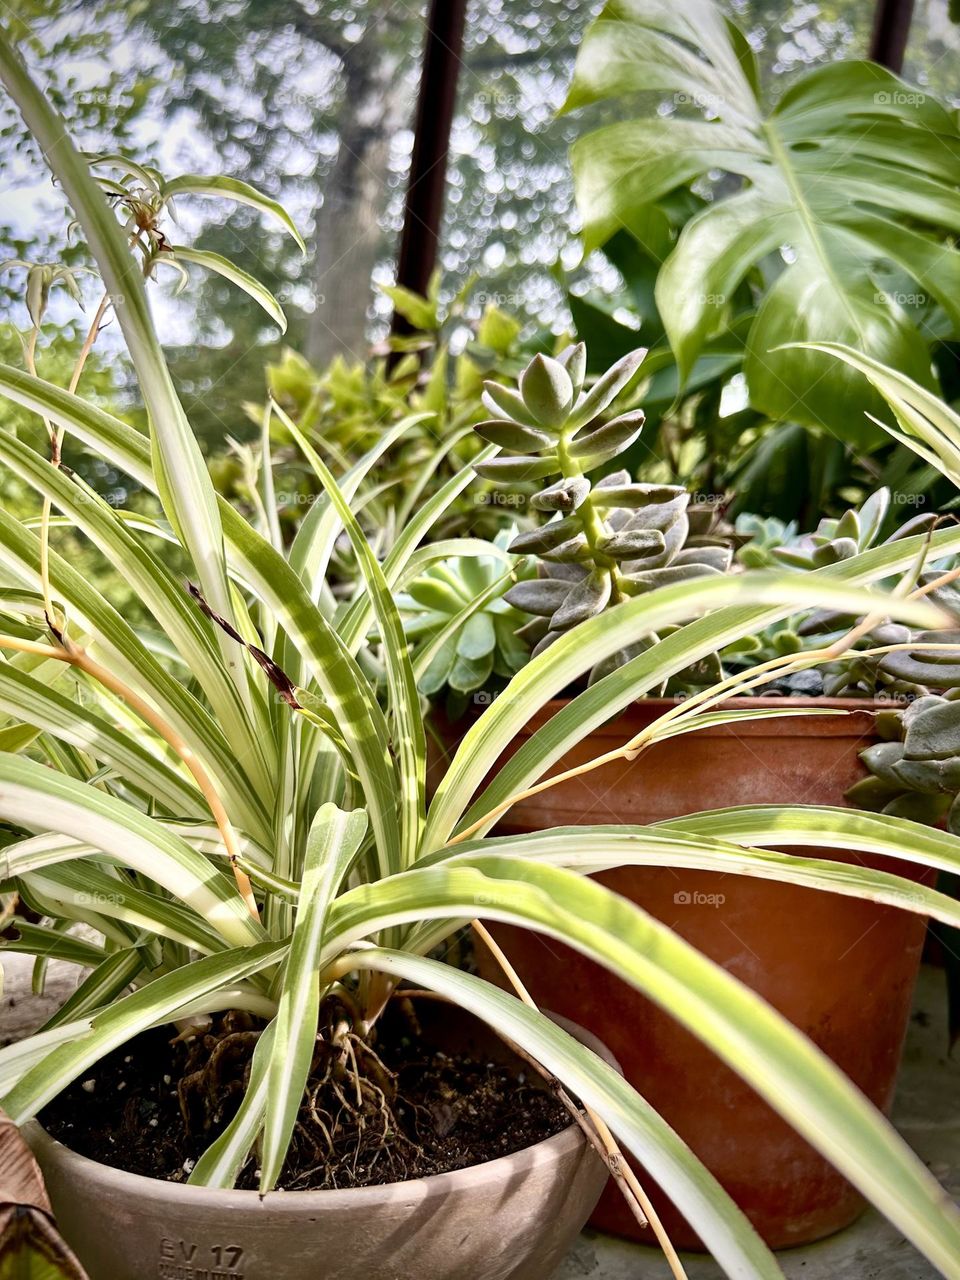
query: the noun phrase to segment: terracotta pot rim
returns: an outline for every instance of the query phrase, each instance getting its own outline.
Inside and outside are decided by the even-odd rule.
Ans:
[[[734,696],[717,703],[711,710],[739,707],[743,709],[772,709],[785,706],[816,709],[817,708],[837,709],[870,713],[893,709],[904,704],[893,699],[872,699],[801,696]],[[689,699],[675,697],[641,697],[624,707],[617,715],[624,715],[633,710],[647,707],[658,708],[671,708]],[[542,710],[549,708],[561,708],[569,704],[574,699],[554,698],[543,704]]]
[[[581,1128],[573,1121],[558,1133],[506,1156],[427,1177],[362,1187],[329,1190],[273,1191],[262,1196],[258,1191],[214,1188],[177,1183],[122,1170],[81,1155],[50,1135],[35,1118],[23,1124],[23,1133],[30,1147],[48,1162],[58,1162],[69,1176],[128,1197],[170,1201],[177,1205],[189,1201],[196,1207],[205,1203],[218,1210],[244,1212],[264,1210],[288,1212],[294,1217],[326,1210],[375,1209],[396,1201],[427,1202],[494,1182],[510,1183],[514,1179],[523,1178],[538,1165],[558,1163],[588,1145]],[[620,1071],[618,1062],[597,1037],[566,1018],[550,1015],[553,1021],[576,1036],[577,1040]]]

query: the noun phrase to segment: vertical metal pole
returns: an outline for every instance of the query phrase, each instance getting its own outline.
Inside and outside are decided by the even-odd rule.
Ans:
[[[897,73],[902,72],[914,9],[914,0],[877,0],[868,55],[870,59]]]
[[[467,0],[431,0],[428,17],[404,220],[397,265],[397,283],[419,294],[425,293],[437,259],[443,211],[449,141],[455,108],[466,15]],[[393,332],[410,331],[403,318],[394,314]]]

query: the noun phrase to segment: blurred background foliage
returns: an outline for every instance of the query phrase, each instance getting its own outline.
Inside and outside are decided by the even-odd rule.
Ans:
[[[625,233],[583,256],[567,151],[577,137],[624,114],[619,102],[559,117],[583,31],[603,6],[600,0],[471,0],[451,148],[439,275],[433,299],[405,301],[420,334],[405,345],[405,363],[388,359],[389,289],[402,214],[426,8],[413,0],[17,0],[4,8],[32,62],[87,150],[120,150],[165,172],[222,172],[249,180],[284,202],[309,240],[307,258],[247,208],[184,201],[179,211],[187,244],[195,236],[265,282],[284,305],[290,327],[284,337],[249,297],[218,277],[197,275],[181,297],[155,288],[154,304],[184,403],[226,491],[241,500],[251,471],[231,442],[247,444],[258,437],[257,411],[280,369],[297,374],[287,407],[341,450],[359,422],[374,430],[414,407],[440,411],[438,427],[403,452],[394,480],[401,487],[434,448],[454,464],[467,446],[450,438],[479,419],[479,379],[496,365],[509,377],[531,349],[557,349],[565,332],[581,335],[601,368],[629,345],[650,345],[652,380],[643,393],[649,424],[629,463],[645,479],[685,481],[701,500],[724,502],[810,527],[881,483],[936,499],[931,477],[890,446],[858,454],[842,439],[786,421],[771,425],[747,403],[737,325],[713,346],[678,403],[676,369],[650,306],[655,269]],[[727,0],[721,7],[739,23],[759,58],[762,80],[774,99],[812,65],[865,54],[873,15],[873,0],[781,4],[772,0]],[[6,180],[0,257],[81,261],[84,247],[67,242],[60,193],[41,182],[19,119],[0,106],[0,160]],[[904,73],[950,104],[957,104],[956,56],[960,42],[943,0],[918,0]],[[81,389],[108,398],[119,412],[137,413],[111,325],[102,337]],[[83,319],[64,303],[53,308],[38,356],[41,373],[57,378],[80,340]],[[13,280],[0,276],[4,357],[16,361],[16,332],[28,323]],[[676,191],[663,205],[674,233],[711,192]],[[293,521],[305,498],[291,451],[289,485]],[[951,348],[940,372],[948,399],[958,390]]]

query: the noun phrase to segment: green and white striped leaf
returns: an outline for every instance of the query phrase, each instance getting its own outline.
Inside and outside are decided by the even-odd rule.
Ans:
[[[139,975],[145,967],[144,959],[140,951],[134,948],[113,952],[93,970],[47,1022],[43,1030],[48,1031],[88,1016],[118,998]]]
[[[661,686],[670,676],[741,637],[749,635],[797,611],[798,604],[787,592],[779,606],[731,606],[689,623],[574,697],[524,742],[469,809],[459,824],[463,828],[476,822],[539,778],[586,734],[605,723],[639,697]],[[843,562],[805,575],[803,579],[815,594],[823,584],[845,583],[859,587],[911,569],[929,542],[923,534],[878,547]],[[483,727],[495,711],[499,721],[506,709],[501,698],[479,719],[471,750],[483,756],[479,776],[445,778],[443,788],[451,793],[444,819],[445,827],[458,807],[470,798],[467,787],[474,787],[493,766],[504,745],[498,740],[496,750],[490,749]],[[960,529],[942,529],[930,536],[928,563],[960,552]],[[435,803],[428,818],[428,833],[442,831]],[[522,727],[530,713],[510,725],[510,736]],[[712,582],[697,581],[702,589],[713,589]],[[471,756],[463,754],[464,775]],[[548,665],[541,662],[537,670],[549,673]],[[530,699],[542,706],[547,698]]]
[[[39,925],[18,918],[13,927],[13,933],[0,939],[0,957],[4,951],[59,960],[82,967],[94,967],[102,963],[106,954],[103,947],[71,934],[66,934],[47,926]]]
[[[273,1189],[281,1172],[304,1093],[316,1045],[320,999],[318,975],[320,953],[328,910],[355,858],[367,829],[367,815],[363,809],[345,813],[330,802],[319,809],[309,833],[300,897],[284,973],[273,1051],[270,1059],[268,1097],[264,1126],[260,1189],[262,1194]]]
[[[286,331],[287,323],[283,310],[273,294],[258,280],[221,255],[209,250],[202,250],[173,244],[170,248],[175,261],[191,263],[225,278],[249,295],[279,327],[282,333]],[[161,263],[167,259],[161,258]]]
[[[269,607],[292,643],[302,655],[309,672],[325,698],[350,749],[368,808],[381,866],[388,872],[400,866],[400,843],[396,814],[396,774],[389,750],[389,737],[386,721],[374,693],[352,655],[309,596],[306,587],[283,558],[237,514],[224,507],[224,525],[229,537],[244,559],[245,571],[258,597]]]
[[[30,830],[55,831],[91,846],[152,878],[206,920],[211,928],[233,944],[252,943],[263,938],[263,930],[250,916],[234,884],[204,858],[159,823],[104,792],[24,758],[0,756],[0,818]],[[0,851],[12,876],[20,873],[9,849]]]
[[[688,828],[685,818],[651,826],[611,825],[559,827],[527,835],[490,838],[450,846],[422,860],[417,866],[448,864],[485,853],[519,857],[591,874],[624,866],[653,866],[713,872],[759,878],[866,899],[960,925],[960,904],[948,895],[889,872],[823,859],[798,857],[757,846],[753,840],[742,840],[734,816],[731,820],[732,834],[721,835],[725,815],[736,815],[740,810],[720,811],[715,834],[710,813],[693,815],[696,821]],[[899,819],[886,838],[885,851],[904,860],[960,873],[960,839],[939,831],[937,842],[928,841],[929,828]],[[860,824],[841,819],[831,826],[831,815],[859,816],[853,810],[815,810],[821,821],[798,822],[798,836],[787,841],[792,844],[813,843],[825,848],[847,847],[868,851],[853,841]],[[773,813],[766,819],[771,844],[785,843],[771,833],[778,818]],[[799,831],[819,829],[816,841],[800,840]],[[875,836],[873,853],[880,842]]]
[[[813,349],[835,357],[861,372],[885,400],[896,417],[901,430],[897,431],[876,417],[872,419],[891,435],[937,469],[943,471],[956,486],[960,488],[960,415],[935,394],[901,372],[844,344],[829,342],[785,344],[789,347]]]
[[[0,1094],[4,1094],[14,1087],[23,1076],[57,1047],[75,1040],[89,1031],[92,1025],[91,1018],[85,1018],[39,1033],[0,1049]]]
[[[122,575],[156,619],[188,668],[196,677],[234,749],[234,754],[262,795],[268,787],[268,764],[264,757],[264,736],[254,733],[247,719],[245,703],[223,663],[216,636],[184,591],[181,580],[160,559],[151,553],[147,544],[127,528],[113,509],[86,486],[80,486],[11,434],[0,435],[0,460],[42,495],[50,499],[95,544]]]
[[[282,205],[242,180],[224,176],[189,175],[181,175],[162,185],[162,194],[166,201],[182,195],[225,197],[254,208],[279,220],[305,254],[306,246],[292,219]]]
[[[392,743],[399,767],[401,827],[401,861],[404,866],[412,864],[417,854],[425,816],[426,765],[426,739],[418,692],[402,621],[381,567],[335,478],[296,424],[278,407],[277,413],[323,486],[348,536],[382,636],[389,700],[395,727]]]
[[[238,1175],[261,1129],[266,1108],[270,1084],[269,1070],[277,1024],[275,1019],[262,1032],[254,1049],[246,1091],[237,1113],[223,1132],[207,1149],[197,1162],[188,1179],[188,1184],[230,1189],[234,1186]]]
[[[47,164],[63,188],[83,231],[112,303],[133,362],[150,423],[154,470],[163,506],[194,565],[207,599],[220,615],[232,618],[217,500],[198,445],[181,406],[152,323],[142,273],[114,213],[90,172],[87,161],[74,145],[63,120],[32,81],[20,57],[6,35],[0,31],[0,77],[18,107]],[[239,654],[230,649],[224,636],[221,645],[224,662],[244,696],[246,692],[246,673]],[[189,189],[191,179],[183,178],[180,189]],[[214,180],[217,187],[232,180]]]
[[[439,993],[492,1026],[496,1031],[531,1055],[608,1124],[676,1204],[681,1207],[727,1275],[738,1280],[783,1280],[783,1271],[744,1215],[683,1141],[615,1069],[540,1012],[478,978],[437,961],[399,951],[370,948],[350,956],[357,970],[371,970]]]
[[[116,728],[88,704],[81,704],[35,679],[9,662],[0,662],[0,709],[88,753],[101,762],[109,765],[134,788],[141,789],[172,813],[181,814],[204,810],[204,800],[192,782],[163,762],[157,755],[145,749],[135,737]]]
[[[55,597],[67,606],[74,632],[97,637],[99,659],[119,678],[149,699],[203,762],[225,801],[229,801],[235,820],[255,834],[264,832],[265,814],[219,726],[204,706],[152,655],[125,620],[64,558],[51,549],[49,557],[50,577]],[[24,585],[40,585],[40,550],[37,536],[23,528],[7,511],[0,507],[0,569],[5,568]]]
[[[656,823],[655,830],[676,831],[693,838],[714,838],[746,845],[806,846],[848,850],[856,853],[886,856],[957,874],[960,843],[955,836],[909,819],[839,807],[819,806],[749,805],[700,812]]]
[[[738,576],[717,576],[672,584],[625,602],[561,635],[548,649],[532,659],[511,681],[509,698],[497,698],[468,730],[436,792],[428,817],[423,847],[426,852],[446,842],[479,784],[503,752],[536,711],[600,661],[634,641],[638,632],[659,631],[697,614],[735,604],[780,605],[787,614],[806,607],[831,608],[857,616],[880,609],[883,614],[914,623],[924,603],[884,597],[821,576],[792,574],[746,573]],[[664,669],[677,651],[686,653],[677,670],[687,666],[700,649],[685,627],[613,673],[629,683],[632,701],[657,681],[635,677],[637,672]],[[721,629],[727,618],[705,617],[697,636],[711,636],[707,654],[754,628],[756,614],[735,614],[741,626]],[[605,721],[618,709],[605,700],[604,679],[587,691],[592,704],[606,707]],[[570,745],[588,732],[589,718],[580,716],[571,732]],[[947,614],[937,611],[934,628],[947,624]],[[582,706],[583,693],[568,708]],[[502,792],[502,772],[493,785]],[[513,758],[510,774],[520,772]]]
[[[960,1211],[893,1128],[821,1051],[755,994],[651,916],[583,875],[521,859],[478,855],[465,865],[419,868],[342,895],[330,913],[326,952],[395,924],[447,916],[454,920],[475,916],[529,926],[563,942],[610,969],[661,1006],[716,1053],[832,1163],[948,1277],[960,1277]],[[376,967],[362,950],[338,966]],[[603,1099],[580,1095],[608,1119]],[[613,1126],[626,1141],[630,1136],[613,1116]],[[396,961],[403,973],[408,956]]]
[[[93,856],[68,862],[62,861],[29,874],[30,893],[41,895],[51,910],[60,909],[70,919],[87,908],[93,907],[100,918],[122,922],[138,934],[145,930],[147,937],[167,938],[204,954],[225,949],[225,941],[199,914],[175,899],[150,892],[113,868],[107,869],[96,860],[100,850],[93,850]]]
[[[147,986],[112,1003],[94,1017],[89,1031],[57,1047],[28,1069],[9,1093],[0,1098],[0,1105],[18,1125],[33,1116],[73,1080],[108,1053],[150,1027],[200,1012],[243,1007],[241,995],[233,984],[258,973],[282,958],[284,947],[269,941],[197,960],[157,979]],[[0,1050],[0,1073],[8,1050]],[[57,1028],[62,1034],[69,1028]]]

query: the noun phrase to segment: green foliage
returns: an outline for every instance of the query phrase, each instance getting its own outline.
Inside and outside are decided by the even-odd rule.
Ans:
[[[384,432],[412,414],[422,414],[422,420],[397,438],[379,460],[374,484],[367,489],[360,517],[384,550],[404,527],[413,512],[477,454],[479,446],[470,428],[485,415],[480,396],[485,375],[520,366],[520,324],[492,304],[487,306],[459,354],[451,355],[448,335],[455,324],[462,328],[461,299],[442,309],[437,298],[415,298],[413,314],[422,314],[431,327],[391,340],[383,354],[365,362],[336,355],[327,366],[317,369],[301,354],[288,347],[266,371],[268,397],[283,411],[270,419],[270,447],[279,517],[285,531],[294,533],[323,490],[283,422],[285,414],[317,448],[340,477],[383,438]],[[486,503],[472,497],[450,505],[436,531],[436,537],[464,531],[495,536],[506,517],[495,501]],[[221,454],[214,463],[217,485],[223,495],[249,504],[252,498],[251,471],[235,448],[233,458]],[[334,564],[345,579],[352,573],[350,558],[339,550]],[[245,407],[249,420],[261,425],[265,406],[249,402]]]
[[[2,392],[133,478],[162,503],[164,523],[129,518],[17,437],[0,434],[0,460],[111,558],[140,594],[166,644],[162,663],[93,581],[55,552],[45,567],[39,537],[0,507],[3,711],[32,738],[0,756],[0,818],[16,836],[3,850],[3,874],[54,923],[22,927],[4,946],[96,966],[75,997],[36,1039],[0,1050],[0,1085],[10,1117],[20,1124],[101,1058],[153,1025],[244,1009],[261,1029],[242,1106],[194,1169],[192,1182],[228,1187],[248,1159],[261,1169],[261,1190],[274,1188],[302,1102],[300,1084],[318,1043],[349,1059],[349,1042],[319,1015],[327,1000],[341,1000],[354,1039],[367,1038],[401,980],[455,999],[537,1060],[613,1128],[678,1205],[728,1272],[773,1279],[777,1263],[721,1187],[618,1073],[534,1008],[430,955],[475,915],[536,929],[615,971],[697,1034],[879,1206],[934,1264],[949,1272],[960,1249],[960,1218],[931,1174],[833,1064],[756,995],[661,924],[584,874],[610,864],[704,866],[863,896],[957,924],[960,911],[948,897],[878,871],[768,853],[763,842],[866,848],[960,870],[960,839],[911,824],[847,811],[690,815],[690,827],[744,823],[739,841],[683,827],[588,827],[539,833],[519,848],[485,838],[500,813],[602,720],[711,651],[814,602],[859,615],[878,603],[866,586],[912,567],[925,546],[910,538],[803,575],[717,575],[667,583],[568,629],[526,666],[471,727],[428,803],[423,711],[394,593],[450,547],[418,545],[471,478],[466,468],[415,511],[382,561],[374,553],[351,506],[382,450],[418,420],[399,422],[338,480],[292,418],[284,424],[325,491],[288,548],[278,539],[264,498],[265,533],[217,496],[167,370],[144,297],[142,270],[100,189],[6,39],[0,40],[0,73],[69,196],[113,297],[148,412],[148,434],[32,373],[0,368]],[[581,471],[618,451],[636,423],[602,422],[579,438],[570,413],[587,427],[631,377],[633,361],[572,403],[579,370],[568,362],[533,362],[516,393],[493,384],[487,392],[513,407],[501,424],[542,441],[534,469],[577,451]],[[558,693],[622,647],[641,625],[667,637],[580,694],[499,766],[520,729]],[[338,609],[325,578],[338,537],[348,539],[357,569],[356,592]],[[938,628],[944,612],[929,601],[882,597],[892,619]],[[931,537],[934,561],[960,552],[960,532],[943,529]],[[654,736],[696,728],[697,706],[684,704],[684,722],[657,726]],[[168,565],[171,545],[189,568],[190,594]],[[52,625],[43,599],[50,588],[60,621]],[[82,920],[95,942],[63,932]]]
[[[685,383],[708,342],[725,328],[740,287],[747,281],[759,305],[746,337],[745,369],[752,405],[767,414],[842,430],[849,439],[868,443],[876,439],[862,412],[877,405],[862,382],[813,351],[781,350],[781,344],[806,339],[847,343],[929,385],[929,328],[911,299],[935,300],[955,333],[960,254],[948,237],[960,227],[960,206],[953,183],[958,136],[955,117],[931,96],[872,63],[830,63],[802,77],[769,109],[761,100],[755,58],[744,35],[708,0],[696,0],[673,11],[643,0],[611,0],[583,40],[566,109],[652,90],[673,95],[674,112],[622,121],[580,138],[573,148],[575,179],[588,247],[602,244],[623,227],[639,236],[644,218],[659,199],[719,169],[736,179],[685,224],[656,278],[656,303]]]
[[[858,509],[850,508],[839,519],[825,518],[812,533],[794,538],[785,544],[773,549],[773,558],[783,564],[800,569],[811,569],[845,560],[876,545],[924,532],[933,528],[937,519],[935,513],[917,513],[895,529],[888,537],[882,538],[891,504],[891,495],[888,489],[877,489]]]

